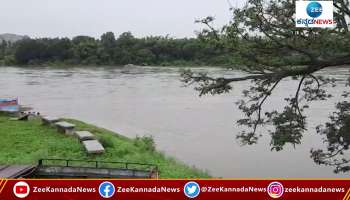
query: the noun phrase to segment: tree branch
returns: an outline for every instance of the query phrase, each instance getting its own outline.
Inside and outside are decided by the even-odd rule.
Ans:
[[[266,94],[261,102],[259,103],[258,108],[258,118],[255,124],[254,125],[254,130],[253,132],[255,135],[257,127],[261,120],[261,114],[262,106],[266,100],[272,93],[272,92],[282,79],[278,79],[275,83]]]
[[[299,104],[299,93],[301,89],[302,84],[304,81],[306,77],[307,76],[303,76],[300,81],[295,95],[295,107],[298,112],[299,115],[302,120],[303,118],[303,116],[300,109]]]

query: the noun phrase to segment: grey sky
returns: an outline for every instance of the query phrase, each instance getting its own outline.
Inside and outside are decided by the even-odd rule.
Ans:
[[[0,33],[9,33],[24,34],[33,37],[70,37],[78,35],[87,35],[98,37],[103,33],[107,31],[112,31],[118,35],[123,32],[130,31],[137,36],[160,35],[169,35],[173,37],[194,37],[194,31],[200,28],[199,24],[194,24],[195,19],[210,15],[216,17],[216,24],[221,25],[226,24],[230,18],[229,5],[227,0],[0,0],[1,9],[0,14]],[[244,0],[231,0],[232,6],[240,6]]]

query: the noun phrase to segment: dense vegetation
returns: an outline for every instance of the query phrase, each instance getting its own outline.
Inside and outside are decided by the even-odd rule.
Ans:
[[[61,65],[65,64],[72,65],[123,65],[127,64],[144,65],[179,65],[183,64],[192,65],[226,65],[232,62],[232,57],[223,50],[207,43],[198,38],[191,38],[177,39],[166,37],[154,37],[136,38],[129,32],[122,33],[117,39],[113,32],[107,32],[102,35],[100,39],[86,36],[77,36],[72,39],[66,38],[46,38],[34,39],[26,38],[15,43],[11,43],[3,41],[0,45],[0,64],[7,65],[38,65],[42,64],[57,65]]]
[[[90,156],[86,154],[82,145],[76,138],[59,133],[53,128],[46,127],[41,125],[40,121],[11,121],[8,116],[0,113],[0,164],[36,164],[39,158],[54,158],[84,160],[115,161],[123,161],[154,164],[158,165],[161,178],[182,178],[209,177],[206,173],[196,169],[187,166],[171,158],[168,158],[156,150],[152,138],[148,137],[138,137],[133,140],[107,130],[90,125],[84,123],[76,120],[67,120],[77,125],[77,130],[87,130],[95,134],[102,143],[106,150],[103,155]]]

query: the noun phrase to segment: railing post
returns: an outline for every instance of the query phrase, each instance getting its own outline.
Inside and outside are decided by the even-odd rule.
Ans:
[[[42,166],[43,162],[43,160],[41,158],[38,162],[38,165],[41,166]]]
[[[126,169],[128,169],[128,163],[125,163]]]
[[[66,167],[69,167],[69,160],[66,160]]]
[[[94,161],[96,162],[96,168],[98,168],[98,161]]]

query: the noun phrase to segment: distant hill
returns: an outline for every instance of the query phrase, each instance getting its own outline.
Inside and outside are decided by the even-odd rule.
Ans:
[[[28,36],[16,35],[17,34],[3,33],[5,34],[0,34],[0,44],[3,40],[5,41],[13,43],[23,39],[25,38],[29,38]]]

